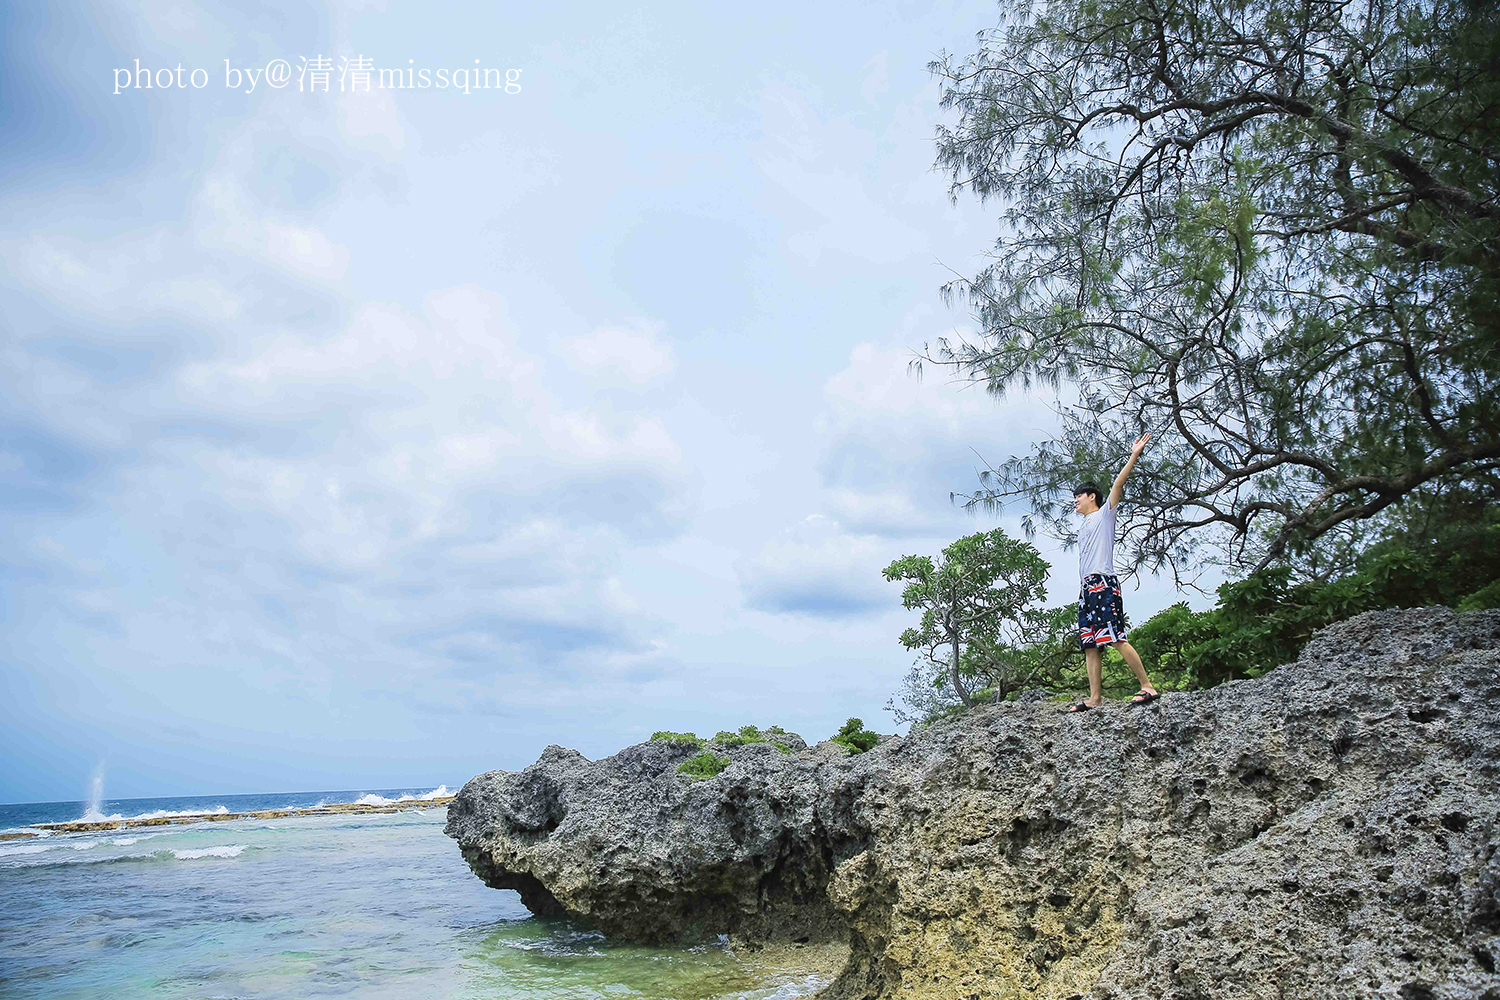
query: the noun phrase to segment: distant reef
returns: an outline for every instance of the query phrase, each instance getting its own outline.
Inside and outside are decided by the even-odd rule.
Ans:
[[[35,830],[66,833],[93,832],[138,827],[222,822],[246,818],[266,819],[349,814],[361,815],[394,813],[414,809],[433,808],[450,803],[453,796],[388,800],[374,804],[365,802],[337,803],[307,807],[292,807],[233,812],[186,812],[155,816],[151,815],[118,819],[86,820],[34,824]],[[35,831],[19,831],[11,834],[0,835],[0,840],[39,836]]]
[[[492,887],[515,889],[534,914],[571,915],[623,941],[690,943],[726,934],[742,946],[846,943],[848,962],[822,998],[1066,999],[1070,998],[1500,1000],[1500,613],[1428,608],[1368,613],[1318,633],[1297,660],[1260,677],[1131,707],[1119,702],[1073,717],[1046,701],[988,705],[856,755],[830,743],[784,752],[766,743],[717,748],[731,763],[713,778],[695,781],[676,770],[698,748],[666,742],[642,743],[597,762],[555,745],[522,772],[489,771],[470,780],[449,806],[447,828],[475,873]]]

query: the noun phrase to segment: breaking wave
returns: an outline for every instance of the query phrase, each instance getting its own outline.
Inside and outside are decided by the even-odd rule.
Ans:
[[[236,857],[245,850],[247,845],[228,845],[199,849],[173,850],[172,854],[179,860],[192,860],[206,857],[229,858]]]
[[[97,809],[89,809],[76,822],[103,822],[134,821],[203,815],[224,815],[230,812],[227,806],[221,804],[212,808],[185,810],[158,810],[127,816],[120,813],[105,815]]]
[[[53,845],[31,845],[0,846],[0,857],[35,854],[44,852],[50,850]]]
[[[431,801],[453,795],[454,793],[448,789],[445,784],[441,784],[436,788],[420,795],[405,794],[395,799],[391,799],[372,793],[366,794],[355,800],[355,804],[376,806],[391,805],[402,802],[415,801]]]

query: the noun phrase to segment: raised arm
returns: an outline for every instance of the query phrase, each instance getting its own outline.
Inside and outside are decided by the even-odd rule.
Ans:
[[[1122,497],[1124,483],[1134,468],[1151,436],[1149,432],[1136,439],[1132,447],[1130,458],[1117,476],[1114,481],[1106,504],[1114,509]]]

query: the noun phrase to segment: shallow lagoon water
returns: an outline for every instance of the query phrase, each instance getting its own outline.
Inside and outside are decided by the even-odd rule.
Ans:
[[[350,996],[362,998],[509,998],[683,1000],[787,1000],[812,994],[829,976],[764,966],[721,945],[686,948],[648,948],[613,944],[584,926],[530,917],[514,892],[487,888],[467,869],[454,842],[441,833],[447,812],[441,807],[381,815],[312,816],[139,828],[0,842],[0,997],[189,1000]]]

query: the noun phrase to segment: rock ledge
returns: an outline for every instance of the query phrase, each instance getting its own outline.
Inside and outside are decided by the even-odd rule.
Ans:
[[[533,913],[573,915],[618,938],[647,942],[694,941],[727,934],[740,943],[848,942],[850,959],[825,998],[997,998],[1389,998],[1393,1000],[1500,1000],[1500,613],[1423,609],[1369,613],[1319,633],[1297,661],[1256,680],[1068,717],[1050,702],[991,705],[853,757],[828,743],[787,755],[763,744],[723,751],[733,763],[715,778],[695,783],[675,770],[695,749],[662,743],[638,744],[597,762],[555,745],[522,772],[488,772],[470,780],[450,805],[447,828],[476,874],[494,887],[516,889]]]

